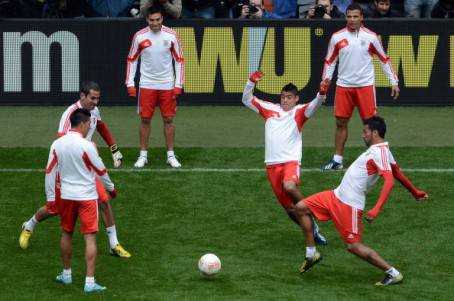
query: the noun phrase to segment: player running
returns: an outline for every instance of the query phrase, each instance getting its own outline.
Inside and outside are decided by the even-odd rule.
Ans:
[[[281,93],[281,103],[277,104],[261,100],[254,96],[253,92],[256,83],[262,79],[263,73],[259,71],[252,73],[244,89],[242,100],[243,104],[262,116],[265,121],[265,161],[268,178],[274,193],[281,205],[286,211],[290,219],[301,226],[297,217],[295,210],[295,204],[303,197],[297,187],[300,183],[300,169],[302,154],[302,129],[304,124],[317,110],[326,98],[326,92],[328,87],[326,83],[322,83],[318,94],[314,100],[306,104],[296,104],[299,100],[298,91],[297,87],[291,83],[283,87]],[[317,226],[314,222],[314,233],[317,244],[326,245],[327,241],[319,231]]]
[[[379,59],[383,71],[392,84],[391,96],[396,100],[399,95],[398,79],[391,65],[390,60],[382,46],[381,42],[375,33],[363,26],[363,12],[360,5],[354,3],[348,6],[346,13],[347,23],[346,27],[334,33],[331,37],[325,59],[322,80],[330,82],[338,62],[338,78],[336,84],[335,101],[334,105],[336,121],[335,144],[335,154],[331,160],[321,167],[324,170],[337,170],[343,168],[343,157],[344,147],[348,137],[348,123],[356,106],[363,121],[377,115],[377,108],[374,83],[375,77],[373,59],[374,54]]]
[[[50,149],[46,171],[45,184],[47,200],[47,207],[53,210],[57,209],[61,218],[61,226],[63,230],[60,244],[63,263],[63,272],[56,277],[57,281],[67,285],[72,283],[71,259],[72,255],[72,238],[76,221],[80,218],[80,230],[84,237],[85,243],[86,281],[85,281],[84,292],[95,292],[104,290],[107,288],[96,284],[94,276],[97,252],[96,241],[96,234],[98,230],[98,217],[97,202],[99,198],[96,180],[100,179],[108,190],[111,197],[115,198],[117,193],[104,165],[96,150],[95,144],[84,138],[91,131],[91,123],[90,112],[86,109],[77,108],[70,115],[70,128],[64,136],[54,141]]]
[[[383,118],[376,116],[366,120],[363,130],[363,139],[369,148],[355,160],[347,170],[339,186],[335,189],[318,193],[304,199],[297,203],[296,208],[297,216],[304,229],[306,241],[306,257],[300,269],[301,274],[305,272],[321,260],[321,254],[316,251],[313,232],[313,217],[320,221],[326,221],[332,219],[344,241],[348,251],[384,271],[385,275],[384,279],[375,285],[380,286],[385,286],[401,282],[404,278],[401,273],[387,262],[374,250],[362,243],[362,222],[361,218],[365,207],[366,194],[375,184],[380,176],[383,180],[383,186],[379,197],[374,207],[366,214],[366,220],[371,223],[377,216],[391,193],[395,178],[412,193],[413,197],[419,201],[428,199],[428,194],[422,190],[418,190],[403,173],[399,168],[390,151],[388,143],[384,141],[386,130],[386,125]]]
[[[61,118],[57,135],[60,137],[66,134],[70,129],[70,117],[71,113],[80,108],[84,108],[90,111],[91,115],[90,120],[90,128],[85,138],[90,141],[96,129],[105,141],[111,150],[114,166],[118,167],[121,165],[123,157],[116,143],[105,122],[101,120],[100,112],[97,106],[99,102],[101,93],[99,85],[92,81],[83,82],[80,94],[80,100],[67,108]],[[113,212],[109,199],[104,187],[101,182],[97,179],[97,186],[99,197],[99,204],[103,221],[105,225],[110,247],[110,254],[127,259],[132,255],[122,247],[118,240]],[[23,224],[23,229],[20,235],[19,244],[22,249],[27,249],[29,245],[29,241],[36,225],[45,220],[58,214],[59,213],[51,210],[45,206],[41,206],[30,219]]]

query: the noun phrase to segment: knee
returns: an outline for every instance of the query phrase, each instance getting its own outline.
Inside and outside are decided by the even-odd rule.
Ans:
[[[343,129],[347,128],[348,123],[348,119],[344,118],[337,118],[336,121],[336,127],[339,129]]]
[[[294,211],[299,215],[301,216],[306,215],[310,215],[311,213],[309,209],[307,207],[303,201],[299,201],[294,207]]]
[[[297,188],[296,187],[296,183],[292,181],[288,181],[283,184],[283,187],[286,193],[290,193],[294,192]]]
[[[173,124],[173,117],[165,116],[167,117],[163,117],[163,121],[165,125],[169,125]]]
[[[141,118],[141,124],[144,125],[148,125],[146,126],[150,125],[151,119],[149,118]]]
[[[353,244],[351,243],[347,243],[346,246],[347,251],[351,253],[356,254],[358,249],[358,245],[354,243]]]

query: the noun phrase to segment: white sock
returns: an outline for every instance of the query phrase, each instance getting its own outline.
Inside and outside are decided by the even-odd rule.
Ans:
[[[70,276],[72,275],[72,271],[70,267],[69,269],[63,269],[62,275],[63,274],[65,276]]]
[[[148,155],[148,151],[146,150],[140,150],[140,157],[145,157],[146,159]]]
[[[110,248],[114,248],[117,244],[119,244],[117,237],[117,235],[115,225],[113,225],[111,226],[106,228],[106,232],[108,236],[110,247]]]
[[[399,275],[401,273],[398,270],[393,267],[392,266],[389,270],[385,271],[386,274],[390,274],[393,277],[395,277]]]
[[[88,285],[93,285],[95,282],[95,278],[93,277],[86,277],[85,284]]]
[[[333,157],[333,160],[338,163],[342,164],[343,162],[343,156],[335,154]]]
[[[314,246],[312,247],[306,247],[306,258],[310,258],[314,256],[316,252],[316,247]]]
[[[174,157],[175,155],[174,151],[173,150],[169,150],[168,149],[167,154],[168,159],[170,157]]]
[[[24,227],[26,230],[33,231],[35,226],[40,222],[38,220],[37,222],[35,215],[33,215],[32,218],[25,223]]]

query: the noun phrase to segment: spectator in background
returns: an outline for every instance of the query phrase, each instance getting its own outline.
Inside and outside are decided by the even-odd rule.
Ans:
[[[435,0],[405,0],[404,3],[404,8],[406,17],[418,18],[422,17],[423,18],[429,18],[431,14],[432,9],[435,3]]]
[[[396,10],[392,9],[391,8],[391,0],[375,0],[370,4],[365,11],[365,17],[368,18],[386,18],[399,17],[403,17],[401,13]]]
[[[134,0],[87,0],[90,10],[87,17],[131,17],[130,11],[134,4]]]
[[[241,12],[238,18],[245,19],[243,18],[256,19],[274,19],[291,18],[295,17],[296,11],[296,0],[282,1],[274,0],[272,4],[272,12],[265,11],[265,6],[263,0],[250,0],[248,1],[243,1],[238,4]]]
[[[332,3],[332,4],[338,8],[338,10],[344,14],[345,14],[347,8],[350,4],[354,2],[356,3],[356,1],[348,0],[333,0]]]
[[[320,19],[332,19],[345,18],[345,15],[341,12],[339,10],[336,6],[332,4],[332,0],[316,0],[315,2],[315,6],[312,6],[307,13],[306,18],[311,19],[317,18]]]
[[[454,18],[454,2],[451,0],[439,0],[434,6],[431,13],[431,18]]]
[[[307,18],[307,15],[310,8],[313,7],[313,0],[297,0],[297,17],[301,19],[306,18]]]
[[[215,0],[215,18],[234,18],[238,17],[238,14],[235,9],[236,9],[237,5],[237,0]]]
[[[198,18],[205,19],[210,19],[215,17],[215,6],[214,8],[215,0],[184,0],[182,4],[182,19]]]
[[[159,3],[161,6],[163,11],[163,15],[164,19],[168,20],[169,19],[179,19],[181,15],[182,11],[182,1],[180,0],[140,0],[140,11],[142,12],[142,16],[153,3]],[[140,16],[139,14],[138,17]]]

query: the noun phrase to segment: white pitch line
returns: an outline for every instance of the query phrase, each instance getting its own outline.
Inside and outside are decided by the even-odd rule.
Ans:
[[[247,172],[245,173],[254,172],[265,172],[265,168],[181,168],[177,169],[165,168],[158,168],[154,169],[146,168],[139,169],[129,168],[112,169],[107,170],[111,173],[157,173],[179,172],[194,173],[226,173]],[[454,173],[454,168],[447,168],[443,169],[439,168],[403,168],[402,171],[410,173]],[[22,168],[5,168],[0,170],[0,172],[23,173],[44,172],[44,169]],[[313,173],[312,172],[319,173],[317,172],[332,173],[336,171],[323,171],[318,168],[304,168],[300,171],[305,172]]]

